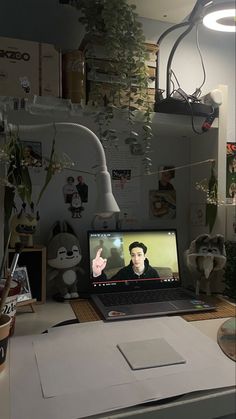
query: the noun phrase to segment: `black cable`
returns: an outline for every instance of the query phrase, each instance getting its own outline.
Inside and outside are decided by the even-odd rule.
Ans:
[[[183,98],[183,102],[186,102],[188,105],[190,109],[191,113],[191,124],[193,132],[199,135],[201,135],[205,133],[205,131],[201,130],[203,131],[199,131],[195,128],[194,121],[194,117],[193,110],[191,104],[188,100],[180,91],[175,91]],[[214,108],[212,112],[209,116],[213,115],[215,111]],[[174,90],[173,93],[175,92]]]
[[[171,65],[174,54],[179,44],[184,37],[193,29],[194,25],[195,24],[189,24],[187,29],[178,37],[170,53],[169,58],[167,63],[166,78],[166,97],[170,96],[170,85],[169,87],[170,77]]]
[[[169,28],[165,31],[162,33],[157,42],[157,47],[158,47],[156,55],[156,62],[155,81],[155,88],[156,96],[155,100],[158,101],[159,89],[160,91],[159,84],[159,80],[160,66],[159,59],[160,45],[163,39],[170,33],[176,29],[186,26],[189,26],[189,22],[184,22],[177,24]]]
[[[203,59],[199,43],[198,35],[199,31],[198,32],[199,25],[199,23],[196,27],[196,44],[199,54],[201,62],[203,73],[203,81],[201,85],[199,86],[197,90],[201,93],[201,89],[205,83],[206,79],[206,72]]]

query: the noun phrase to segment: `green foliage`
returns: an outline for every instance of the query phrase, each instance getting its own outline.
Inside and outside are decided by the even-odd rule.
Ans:
[[[224,282],[226,285],[224,293],[229,297],[234,299],[235,301],[236,299],[236,242],[232,242],[228,241],[225,244],[227,260],[226,263],[224,270]]]
[[[215,173],[214,167],[215,163],[213,163],[211,169],[211,175],[209,179],[208,186],[208,194],[206,206],[206,225],[209,226],[209,232],[211,233],[213,229],[216,220],[217,214],[217,208],[218,190],[217,179]]]
[[[15,197],[16,193],[18,194],[22,202],[26,202],[31,203],[32,185],[28,167],[22,163],[24,160],[23,155],[23,148],[18,136],[11,133],[7,142],[6,148],[6,152],[9,157],[9,165],[7,171],[7,179],[8,183],[5,189],[4,203],[5,217],[5,221],[7,224],[11,215]]]

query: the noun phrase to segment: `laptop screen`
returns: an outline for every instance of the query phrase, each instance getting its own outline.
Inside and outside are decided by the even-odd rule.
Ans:
[[[88,235],[90,266],[90,279],[93,292],[110,292],[120,290],[163,288],[179,287],[180,283],[179,266],[176,230],[161,230],[103,231],[89,231]]]

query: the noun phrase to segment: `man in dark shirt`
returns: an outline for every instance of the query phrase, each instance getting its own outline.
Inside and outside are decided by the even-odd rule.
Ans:
[[[131,256],[131,260],[128,266],[122,268],[110,279],[113,280],[146,279],[155,278],[159,278],[159,275],[157,271],[149,265],[149,261],[146,257],[147,247],[142,243],[138,242],[134,242],[129,245],[129,251]],[[103,271],[105,268],[107,263],[107,259],[101,258],[102,248],[99,248],[95,257],[92,263],[93,278],[96,278],[97,281],[106,281],[107,279],[106,275]]]

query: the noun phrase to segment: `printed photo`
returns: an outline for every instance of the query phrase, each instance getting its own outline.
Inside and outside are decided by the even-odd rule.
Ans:
[[[159,217],[157,218],[168,219],[172,219],[176,218],[176,194],[174,190],[167,190],[163,191],[157,190],[150,190],[149,193],[149,207],[150,217],[152,218]]]
[[[21,291],[17,299],[17,302],[20,302],[30,300],[32,299],[32,296],[29,281],[27,269],[26,267],[18,267],[17,269],[16,267],[13,277],[14,279],[21,284]]]
[[[159,167],[159,177],[158,188],[160,191],[165,190],[169,190],[174,191],[175,189],[172,183],[172,182],[175,177],[175,167],[173,166],[163,166]]]
[[[41,167],[42,165],[42,146],[41,142],[35,141],[21,141],[22,146],[23,150],[23,158],[24,162],[27,166],[34,167]]]

